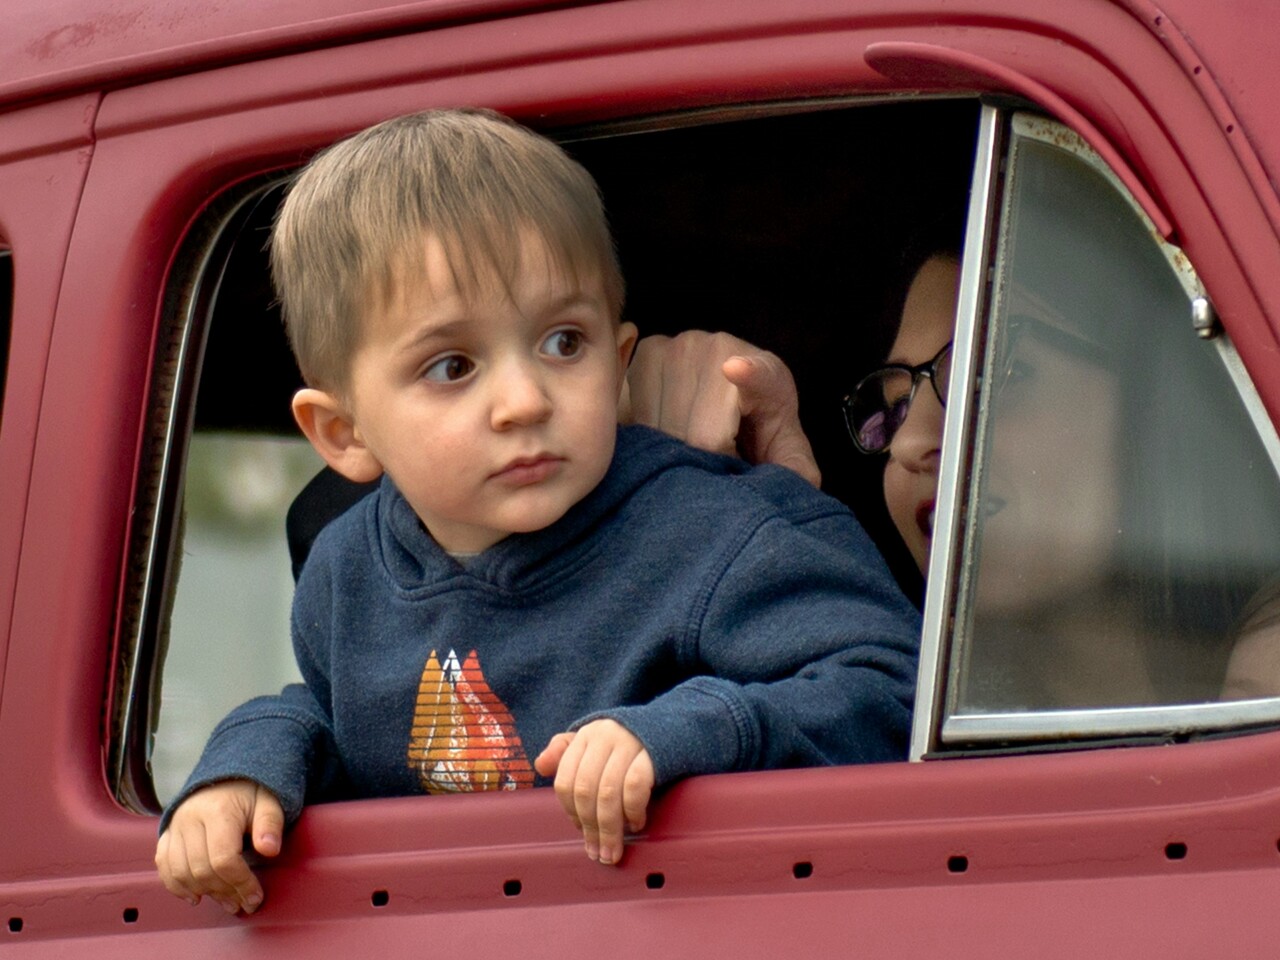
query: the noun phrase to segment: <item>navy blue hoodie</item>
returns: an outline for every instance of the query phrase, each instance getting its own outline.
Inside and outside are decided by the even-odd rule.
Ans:
[[[442,551],[389,480],[322,532],[298,583],[293,612],[294,647],[305,683],[248,702],[220,723],[175,805],[197,787],[232,777],[258,781],[278,795],[291,821],[306,803],[347,798],[510,788],[541,783],[530,764],[554,734],[604,716],[618,720],[641,740],[652,757],[658,785],[689,775],[726,771],[894,760],[906,755],[919,640],[919,615],[899,590],[873,544],[847,509],[786,469],[703,453],[647,428],[625,427],[605,480],[558,522],[539,532],[511,536],[463,563]]]

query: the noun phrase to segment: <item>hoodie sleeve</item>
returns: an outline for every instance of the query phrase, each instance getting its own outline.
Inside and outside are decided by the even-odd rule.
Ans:
[[[827,507],[795,522],[775,515],[748,529],[740,547],[714,576],[693,612],[688,641],[697,674],[646,704],[603,711],[574,724],[608,716],[628,727],[648,748],[660,784],[688,775],[741,770],[886,761],[906,758],[919,645],[920,615],[902,594],[870,539],[847,510]]]
[[[159,833],[163,833],[178,806],[195,791],[217,782],[236,779],[249,780],[268,788],[280,801],[289,825],[297,819],[307,798],[326,792],[325,783],[333,780],[336,773],[328,759],[335,756],[327,717],[305,684],[292,684],[277,695],[256,698],[234,709],[213,731],[197,765],[180,792],[164,811]]]

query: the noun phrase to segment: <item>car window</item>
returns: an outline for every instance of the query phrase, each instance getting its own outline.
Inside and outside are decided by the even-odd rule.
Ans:
[[[959,586],[942,740],[956,745],[1244,725],[1262,715],[1219,706],[1196,714],[1155,708],[1280,695],[1280,599],[1272,585],[1280,574],[1280,485],[1268,446],[1276,435],[1265,417],[1252,418],[1249,405],[1258,406],[1224,333],[1212,323],[1193,324],[1193,311],[1205,316],[1200,284],[1180,251],[1165,246],[1092,152],[1062,126],[1032,117],[1018,117],[1012,126],[972,442],[963,539],[954,576]]]
[[[892,339],[910,264],[903,252],[917,242],[958,242],[966,204],[978,104],[967,99],[888,104],[809,103],[643,119],[552,133],[593,173],[601,188],[627,283],[626,315],[645,335],[694,328],[728,330],[785,358],[801,387],[803,420],[823,468],[825,489],[851,504],[911,591],[919,582],[885,512],[878,462],[853,453],[839,407],[859,373],[881,362]],[[273,692],[296,677],[287,623],[292,590],[284,520],[292,498],[319,466],[292,424],[288,399],[302,383],[286,344],[268,277],[264,245],[283,186],[283,175],[265,175],[217,197],[177,258],[165,343],[175,344],[169,359],[158,361],[154,473],[146,483],[158,490],[147,559],[138,559],[131,678],[117,776],[116,796],[135,809],[155,809],[179,789],[216,721],[232,706],[258,693]]]

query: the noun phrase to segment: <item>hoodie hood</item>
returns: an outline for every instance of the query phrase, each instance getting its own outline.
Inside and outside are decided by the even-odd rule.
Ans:
[[[475,577],[503,590],[518,591],[533,588],[546,579],[557,579],[569,568],[584,560],[597,548],[595,533],[637,490],[663,471],[691,467],[733,474],[745,472],[751,468],[739,459],[699,451],[658,431],[642,426],[621,426],[618,431],[614,454],[606,475],[596,487],[556,522],[541,530],[510,535],[464,563],[451,556],[434,540],[389,477],[384,476],[370,509],[362,512],[371,545],[399,589],[413,591],[459,577]]]

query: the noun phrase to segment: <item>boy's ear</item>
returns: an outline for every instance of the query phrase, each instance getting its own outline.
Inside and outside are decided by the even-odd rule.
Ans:
[[[620,380],[624,378],[638,339],[638,330],[634,323],[625,322],[619,324],[616,333],[616,339],[618,350]]]
[[[292,401],[292,409],[296,422],[312,445],[329,466],[351,481],[361,483],[377,479],[383,472],[382,466],[364,444],[351,416],[338,398],[327,392],[312,388],[303,388],[295,394]]]

